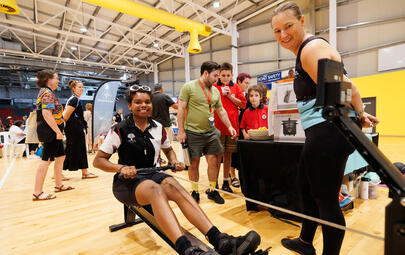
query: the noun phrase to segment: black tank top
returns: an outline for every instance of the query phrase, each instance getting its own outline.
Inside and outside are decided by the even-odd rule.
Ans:
[[[316,84],[309,75],[302,67],[300,56],[303,48],[312,40],[321,39],[327,41],[323,38],[314,36],[310,36],[312,37],[307,38],[301,45],[298,52],[296,60],[295,70],[294,87],[294,91],[296,95],[297,101],[308,101],[315,98],[316,96]]]

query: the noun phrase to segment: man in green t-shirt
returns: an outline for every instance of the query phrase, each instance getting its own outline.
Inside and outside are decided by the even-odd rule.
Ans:
[[[199,79],[188,82],[182,88],[180,92],[178,114],[178,140],[183,143],[187,140],[191,161],[191,165],[188,172],[190,181],[199,182],[199,164],[201,155],[205,155],[208,165],[208,176],[210,188],[207,193],[209,198],[219,204],[223,204],[224,200],[217,191],[214,190],[218,176],[219,170],[217,166],[217,154],[222,153],[223,149],[220,140],[220,133],[214,126],[214,111],[217,111],[219,117],[228,129],[234,139],[236,132],[229,120],[227,113],[223,107],[219,91],[212,85],[218,81],[220,67],[216,62],[209,61],[202,63]],[[197,184],[192,183],[192,196],[198,203],[200,199]],[[187,115],[184,114],[187,109]]]

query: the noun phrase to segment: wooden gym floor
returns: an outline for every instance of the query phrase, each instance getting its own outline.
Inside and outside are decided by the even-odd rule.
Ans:
[[[1,158],[0,163],[0,175],[2,180],[9,169],[9,174],[0,190],[0,254],[70,254],[175,254],[175,251],[147,226],[142,224],[111,233],[107,226],[123,222],[123,206],[113,197],[111,186],[113,174],[90,167],[90,171],[97,174],[100,178],[81,180],[81,172],[63,172],[72,179],[64,183],[77,189],[57,194],[57,198],[53,200],[32,202],[32,195],[34,179],[40,159],[14,159]],[[205,188],[200,187],[201,201],[200,205],[214,224],[222,231],[235,235],[243,234],[252,229],[257,231],[262,237],[261,249],[271,247],[269,254],[295,254],[281,247],[280,240],[286,237],[296,237],[299,233],[300,229],[272,218],[267,211],[255,212],[246,212],[244,200],[225,195],[225,205],[218,205],[208,200],[204,192]],[[386,188],[379,187],[379,198],[375,200],[355,200],[355,209],[345,214],[347,226],[381,236],[384,236],[384,214],[385,206],[389,201]],[[359,255],[364,254],[383,254],[384,242],[350,232],[346,232],[341,254]],[[405,163],[405,137],[380,137],[380,148],[392,162],[400,161]],[[184,228],[205,241],[204,237],[186,220],[177,207],[173,204],[174,210]],[[51,177],[54,171],[52,163],[45,181],[45,192],[53,192],[54,183]],[[320,254],[322,247],[322,239],[320,227],[313,243]],[[207,183],[205,160],[201,160],[200,176],[201,183]],[[189,191],[190,183],[179,181]],[[89,165],[91,165],[94,155],[89,155]],[[186,178],[188,172],[176,173]],[[240,195],[240,189],[234,189]],[[176,152],[179,145],[175,143]],[[112,157],[116,161],[116,154]]]

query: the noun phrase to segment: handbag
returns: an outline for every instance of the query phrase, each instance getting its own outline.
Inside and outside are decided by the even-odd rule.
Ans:
[[[26,138],[25,143],[30,144],[37,144],[40,142],[38,138],[37,129],[37,114],[36,110],[35,110],[31,112],[29,116],[26,128]]]

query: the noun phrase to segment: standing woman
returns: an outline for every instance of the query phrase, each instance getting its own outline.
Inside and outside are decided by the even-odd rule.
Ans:
[[[342,180],[347,159],[354,149],[332,123],[326,122],[322,115],[322,108],[314,106],[316,95],[318,60],[324,58],[341,61],[341,57],[335,48],[322,38],[316,37],[304,31],[304,19],[298,6],[292,2],[285,2],[277,7],[272,13],[271,24],[275,37],[281,46],[296,54],[296,75],[294,79],[294,90],[296,94],[298,107],[306,138],[299,165],[297,180],[297,187],[304,214],[345,226],[345,221],[338,202],[338,195]],[[295,239],[283,239],[282,243],[284,247],[302,254],[315,254],[315,250],[312,244],[317,226],[315,222],[304,220],[301,229],[300,237]],[[323,255],[330,255],[339,254],[345,231],[322,225],[323,239]],[[344,75],[344,80],[352,83],[352,104],[351,116],[359,119],[364,127],[369,127],[380,122],[375,117],[363,112],[363,106],[359,92],[355,85]]]
[[[86,139],[89,153],[93,153],[94,151],[93,143],[92,138],[92,105],[91,103],[87,103],[85,107],[86,111],[84,111],[84,120],[86,121],[87,125]]]
[[[65,158],[65,154],[62,140],[63,138],[63,120],[62,116],[63,108],[62,106],[53,92],[58,86],[59,81],[58,74],[51,70],[44,70],[37,73],[37,86],[41,88],[38,94],[36,103],[37,117],[37,131],[39,140],[43,143],[43,149],[42,160],[38,168],[36,176],[33,197],[34,201],[54,199],[56,196],[52,194],[47,194],[43,192],[43,186],[46,174],[49,166],[52,161],[55,161],[54,167],[55,187],[55,192],[59,192],[71,190],[74,188],[62,185],[62,172],[63,162]]]
[[[83,111],[79,98],[81,97],[84,89],[83,85],[80,81],[74,80],[69,80],[68,85],[71,90],[73,95],[67,101],[65,110],[63,114],[63,117],[66,122],[65,132],[66,136],[66,157],[63,166],[64,170],[76,171],[81,168],[82,172],[82,179],[96,178],[99,177],[87,171],[88,166],[85,135],[84,131],[87,127],[86,121],[84,120]]]

